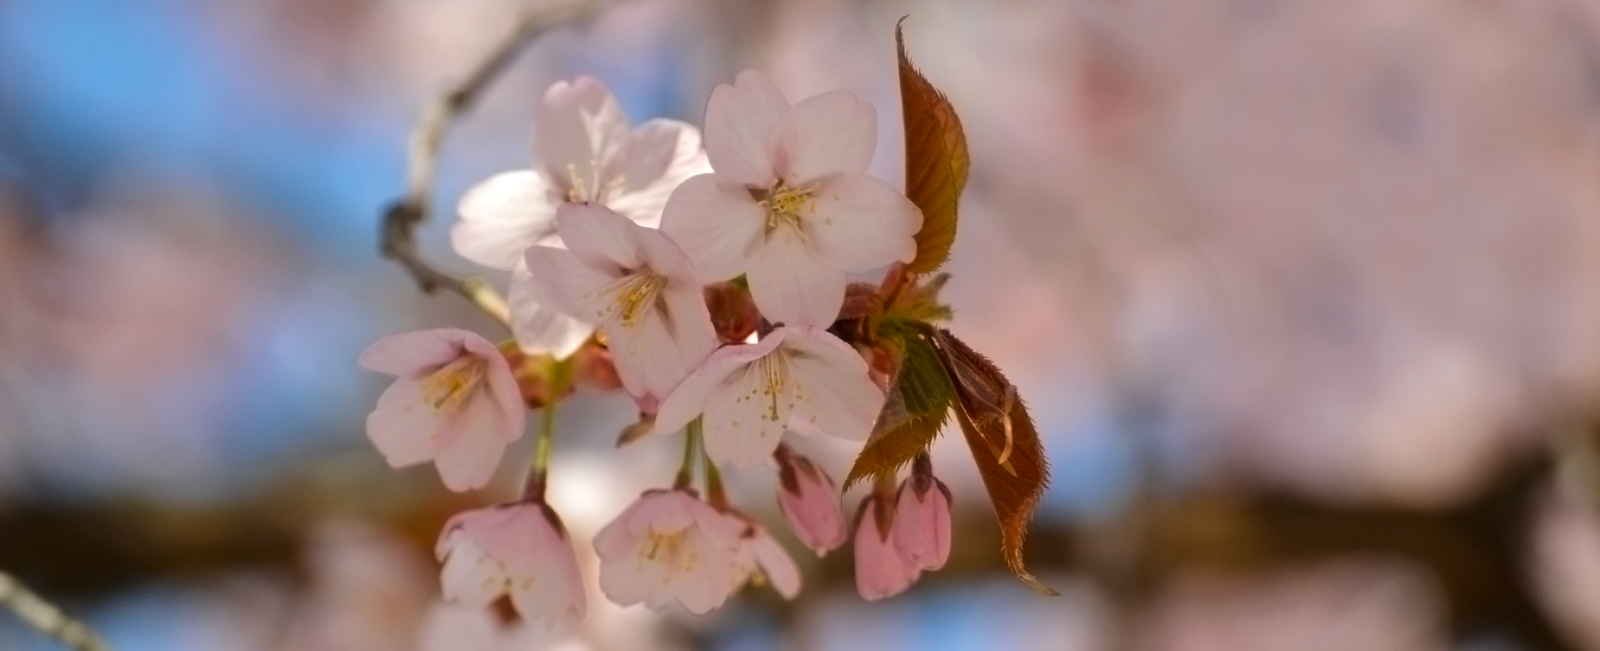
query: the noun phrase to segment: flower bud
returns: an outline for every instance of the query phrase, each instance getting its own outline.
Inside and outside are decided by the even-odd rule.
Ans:
[[[876,601],[903,592],[920,577],[920,570],[916,565],[906,562],[896,550],[889,534],[892,524],[885,526],[885,521],[892,523],[892,507],[885,495],[876,493],[865,498],[855,517],[855,575],[858,591],[867,601]],[[891,515],[884,517],[885,511]]]
[[[922,570],[936,570],[943,566],[949,558],[951,539],[951,497],[947,487],[930,473],[916,472],[899,487],[892,537],[894,548],[905,562]]]
[[[780,445],[774,456],[780,467],[778,501],[781,510],[797,538],[820,557],[839,546],[846,540],[847,534],[834,482],[825,472],[809,459],[792,451],[786,446]]]

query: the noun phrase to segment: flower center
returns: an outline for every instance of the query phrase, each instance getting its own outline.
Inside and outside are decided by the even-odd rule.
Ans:
[[[686,528],[675,533],[663,534],[653,530],[648,533],[640,550],[640,561],[663,564],[671,573],[690,573],[700,562],[700,554],[693,550],[686,539],[689,530]]]
[[[585,294],[585,298],[596,296],[610,296],[612,300],[601,310],[597,310],[596,317],[605,320],[616,320],[622,327],[629,328],[636,326],[651,307],[655,305],[657,297],[669,281],[664,277],[644,270],[623,277],[589,294]]]
[[[757,203],[768,211],[767,229],[769,233],[782,224],[788,224],[800,231],[801,222],[804,216],[814,212],[814,207],[812,194],[821,184],[814,183],[798,188],[789,188],[780,181],[774,181],[766,191],[766,196]]]
[[[590,160],[587,176],[580,174],[577,165],[572,163],[566,164],[567,184],[566,201],[577,203],[597,202],[604,204],[607,197],[615,193],[624,183],[624,177],[620,175],[614,178],[606,179],[601,178],[602,170],[599,160]]]
[[[791,401],[780,411],[780,400],[791,379],[788,355],[780,349],[776,349],[755,362],[756,385],[752,390],[752,396],[758,391],[762,401],[769,403],[762,415],[762,420],[769,420],[774,423],[781,423],[782,413],[795,407]],[[800,388],[797,384],[795,391],[798,395]]]
[[[467,399],[482,382],[487,364],[484,360],[472,355],[463,355],[438,369],[421,380],[421,387],[424,401],[439,415],[451,414],[460,409]]]

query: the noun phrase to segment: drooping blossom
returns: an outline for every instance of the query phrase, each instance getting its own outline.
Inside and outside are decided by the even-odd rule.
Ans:
[[[855,517],[854,535],[855,577],[859,594],[868,601],[877,601],[900,593],[908,588],[920,577],[921,571],[917,565],[904,559],[896,549],[892,537],[894,507],[885,495],[874,493],[864,499]]]
[[[456,492],[480,488],[489,482],[507,444],[521,437],[527,412],[508,363],[494,345],[474,333],[456,329],[436,329],[381,338],[362,353],[358,362],[364,369],[396,376],[395,382],[382,394],[367,421],[367,435],[391,466],[398,468],[433,460],[445,485]]]
[[[508,595],[517,612],[527,621],[543,623],[547,631],[559,625],[571,625],[582,619],[587,611],[584,590],[573,548],[562,523],[549,506],[539,503],[525,502],[458,513],[447,523],[436,547],[436,554],[443,563],[441,582],[444,598],[470,607],[484,608],[502,595]]]
[[[792,451],[787,446],[779,445],[774,455],[779,465],[779,481],[778,504],[797,538],[820,557],[844,543],[848,535],[832,478],[808,458]]]
[[[797,565],[785,549],[758,523],[753,520],[731,514],[727,516],[743,521],[744,527],[741,532],[738,551],[735,557],[737,582],[736,587],[750,581],[769,584],[785,599],[792,599],[797,596],[801,587],[801,576]]]
[[[883,403],[884,393],[868,378],[866,362],[848,345],[823,329],[808,326],[777,328],[755,344],[727,346],[712,353],[660,406],[654,431],[670,434],[704,413],[704,441],[707,454],[718,464],[731,463],[740,467],[754,467],[772,456],[786,428],[806,435],[819,431],[851,440],[865,439]]]
[[[896,501],[892,540],[894,548],[905,562],[922,570],[935,570],[941,568],[948,559],[951,543],[951,516],[952,500],[948,488],[932,475],[931,468],[924,469],[926,455],[919,458],[911,476],[901,484]]]
[[[457,206],[460,218],[451,231],[452,243],[460,255],[485,266],[512,271],[514,280],[508,299],[512,314],[512,328],[519,345],[533,353],[550,353],[561,359],[571,355],[593,332],[592,325],[547,308],[531,298],[515,280],[530,273],[522,263],[522,253],[534,244],[560,245],[555,225],[557,209],[566,202],[598,202],[643,225],[656,227],[669,194],[687,178],[709,170],[697,128],[675,120],[653,119],[631,130],[619,103],[606,87],[593,77],[581,76],[572,82],[560,81],[548,88],[536,118],[537,144],[532,168],[498,174],[471,188]]]
[[[609,600],[623,606],[641,603],[660,612],[675,602],[691,613],[703,614],[721,605],[746,578],[749,568],[741,560],[742,522],[720,512],[685,490],[653,490],[645,493],[594,537],[594,547],[601,561],[600,587]]]
[[[755,302],[768,321],[790,325],[830,326],[843,304],[847,272],[865,272],[897,261],[910,262],[917,252],[913,236],[921,228],[922,214],[905,196],[884,181],[865,175],[876,143],[876,113],[845,89],[817,95],[791,106],[781,91],[760,72],[740,72],[734,84],[715,87],[706,110],[706,149],[713,173],[688,178],[671,196],[663,213],[662,228],[687,251],[703,281],[716,282],[746,274]]]
[[[651,407],[670,392],[717,344],[700,285],[681,249],[659,231],[639,225],[598,204],[566,204],[559,209],[558,230],[569,249],[546,246],[529,247],[524,256],[530,276],[513,279],[534,301],[578,319],[597,324],[607,341],[624,387],[643,405]]]

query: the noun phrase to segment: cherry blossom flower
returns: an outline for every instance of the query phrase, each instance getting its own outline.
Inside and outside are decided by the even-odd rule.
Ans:
[[[649,410],[684,378],[718,344],[700,285],[682,251],[659,231],[640,226],[610,210],[595,204],[566,204],[559,209],[558,230],[570,250],[546,246],[529,247],[524,256],[530,275],[515,280],[526,294],[539,303],[579,319],[597,324],[609,344],[623,386]]]
[[[831,477],[808,458],[793,452],[787,446],[779,445],[774,456],[780,467],[778,501],[779,507],[797,538],[820,557],[844,543],[848,534],[836,494],[836,487]]]
[[[754,467],[772,456],[786,427],[804,435],[820,431],[851,440],[865,440],[882,405],[885,394],[868,378],[866,362],[848,345],[823,329],[808,326],[778,328],[754,344],[727,346],[712,353],[660,406],[654,431],[669,434],[688,424],[695,417],[704,413],[704,441],[707,454],[717,464],[731,463],[740,467]]]
[[[757,550],[741,551],[744,524],[739,520],[722,513],[686,491],[653,490],[645,493],[594,537],[594,547],[601,561],[600,578],[601,591],[612,601],[624,606],[640,603],[661,612],[675,602],[691,613],[703,614],[721,605],[736,587],[748,577],[750,568],[742,553],[755,554]]]
[[[456,515],[447,523],[436,548],[436,554],[443,563],[441,583],[446,600],[477,608],[486,607],[501,595],[509,594],[512,604],[526,621],[543,623],[547,631],[559,625],[571,625],[582,619],[586,610],[584,591],[575,555],[564,528],[556,514],[545,504],[527,502],[470,511]]]
[[[736,584],[741,585],[749,581],[770,584],[784,599],[792,599],[798,594],[801,587],[801,578],[799,570],[793,559],[761,525],[753,520],[735,515],[728,515],[737,522],[741,520],[744,526],[735,558],[737,579]]]
[[[858,592],[867,601],[877,601],[902,592],[908,588],[920,577],[921,571],[917,565],[904,559],[896,550],[891,537],[893,525],[886,529],[880,527],[880,510],[893,509],[884,496],[874,493],[864,499],[856,515],[854,529],[855,575]],[[892,523],[892,510],[888,515]]]
[[[706,149],[713,173],[690,178],[668,199],[661,227],[686,250],[705,282],[721,281],[746,274],[756,305],[774,323],[824,326],[831,324],[843,303],[847,272],[865,272],[897,261],[910,262],[917,252],[913,236],[921,227],[922,215],[915,205],[889,184],[865,174],[876,142],[876,113],[845,89],[814,96],[792,106],[781,91],[759,71],[740,72],[734,84],[716,86],[706,109]]]
[[[535,121],[538,138],[535,165],[530,169],[501,173],[486,180],[466,192],[458,207],[460,218],[451,232],[453,246],[463,257],[493,269],[512,270],[528,246],[554,243],[557,208],[567,202],[596,202],[646,226],[656,227],[669,193],[686,179],[708,169],[699,134],[693,126],[673,120],[653,119],[631,130],[619,102],[603,84],[592,77],[581,76],[571,82],[557,82],[547,90]]]
[[[892,534],[893,547],[906,563],[922,570],[936,570],[943,566],[948,559],[951,543],[951,516],[952,500],[948,488],[929,472],[921,472],[919,467],[899,488]]]
[[[508,363],[494,345],[474,333],[456,329],[439,329],[391,336],[379,340],[363,352],[358,363],[365,369],[395,376],[396,380],[380,397],[376,407],[367,420],[367,435],[391,466],[397,468],[434,460],[444,484],[454,492],[480,488],[489,482],[507,444],[521,437],[527,412]]]

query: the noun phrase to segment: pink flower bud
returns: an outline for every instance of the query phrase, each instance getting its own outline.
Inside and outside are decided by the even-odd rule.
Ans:
[[[892,538],[894,548],[905,562],[922,570],[936,570],[943,566],[949,558],[951,540],[951,498],[947,487],[930,473],[916,472],[899,487]]]
[[[903,592],[920,577],[920,570],[916,565],[906,562],[895,549],[889,533],[893,526],[884,527],[880,520],[892,521],[892,511],[882,512],[890,507],[883,496],[875,494],[866,497],[856,515],[855,526],[855,574],[858,591],[867,601],[875,601]]]
[[[574,552],[559,518],[546,505],[535,503],[517,503],[464,512],[455,516],[447,523],[436,548],[436,554],[443,563],[441,583],[444,599],[475,608],[485,607],[504,594],[509,594],[514,607],[525,620],[543,623],[547,630],[558,624],[573,624],[584,617],[586,609],[584,591]]]
[[[775,456],[780,466],[779,506],[796,537],[820,557],[841,545],[847,539],[847,533],[833,480],[811,460],[793,452],[786,446],[780,446]]]

